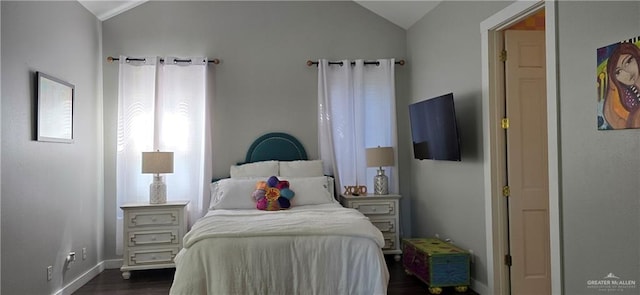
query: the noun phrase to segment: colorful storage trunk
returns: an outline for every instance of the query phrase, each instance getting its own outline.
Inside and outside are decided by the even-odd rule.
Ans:
[[[421,239],[403,239],[402,243],[403,251],[403,265],[407,273],[416,275],[420,279],[429,285],[429,291],[434,294],[438,294],[442,291],[441,287],[456,287],[456,291],[465,292],[470,283],[470,256],[468,252],[457,247],[449,243],[433,238],[423,238]]]

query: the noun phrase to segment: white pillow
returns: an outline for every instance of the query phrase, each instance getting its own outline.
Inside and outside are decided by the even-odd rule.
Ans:
[[[230,178],[251,177],[267,177],[274,176],[279,174],[279,168],[278,161],[263,161],[261,162],[250,163],[239,165],[235,165],[230,167]]]
[[[252,195],[256,188],[256,183],[261,180],[266,180],[263,178],[225,178],[210,184],[211,193],[210,210],[217,209],[256,209],[256,203],[253,198]]]
[[[311,177],[324,176],[322,160],[300,160],[296,161],[283,161],[279,162],[279,175],[285,177]]]
[[[332,196],[331,192],[334,188],[330,186],[331,181],[328,180],[331,178],[324,176],[318,177],[308,177],[296,178],[297,177],[286,178],[282,177],[289,182],[289,188],[296,194],[292,200],[292,207],[306,205],[313,205],[330,203],[334,203],[335,201]]]

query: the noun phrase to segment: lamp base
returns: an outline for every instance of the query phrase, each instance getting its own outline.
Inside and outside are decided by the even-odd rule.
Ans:
[[[166,186],[163,180],[163,177],[159,175],[154,175],[154,179],[152,183],[150,185],[150,194],[149,203],[152,204],[162,204],[166,203],[167,199],[166,198]]]
[[[374,194],[377,195],[387,195],[388,193],[388,178],[385,174],[383,169],[381,168],[377,171],[377,175],[374,178]]]

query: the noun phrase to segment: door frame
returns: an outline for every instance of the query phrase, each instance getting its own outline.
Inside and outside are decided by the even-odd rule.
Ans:
[[[517,1],[516,2],[481,22],[482,84],[483,139],[484,187],[486,231],[488,288],[490,294],[509,294],[509,271],[504,262],[504,256],[507,252],[507,228],[506,201],[502,194],[502,189],[506,174],[504,154],[505,146],[504,130],[499,126],[504,111],[504,69],[499,57],[503,47],[503,39],[501,31],[536,12],[545,9],[545,22],[547,103],[549,196],[551,285],[551,294],[562,294],[561,234],[559,188],[559,127],[557,71],[556,15],[557,1]]]

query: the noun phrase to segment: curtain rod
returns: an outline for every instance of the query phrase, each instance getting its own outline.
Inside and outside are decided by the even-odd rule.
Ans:
[[[120,58],[108,56],[107,59],[108,62],[118,61],[119,59]],[[128,58],[125,60],[130,61],[143,61],[146,59],[142,58]],[[220,62],[220,60],[216,58],[212,59],[207,61],[210,63],[219,64]],[[176,62],[191,62],[191,59],[175,59]],[[160,62],[164,62],[164,58],[163,60],[161,57]]]
[[[306,64],[309,66],[315,65],[317,66],[319,62],[315,61],[307,60]],[[364,64],[367,65],[372,64],[379,65],[379,62],[377,61],[364,61]],[[329,65],[336,64],[343,65],[343,62],[341,61],[329,61],[328,63]],[[397,61],[394,63],[402,66],[405,64],[405,60],[398,60],[400,61]],[[355,65],[355,62],[351,62],[351,65]]]

